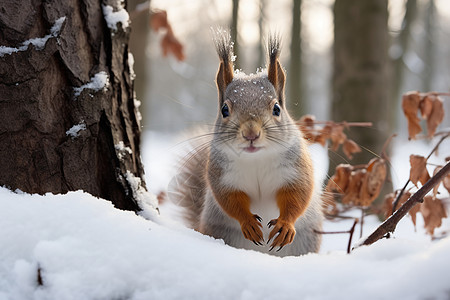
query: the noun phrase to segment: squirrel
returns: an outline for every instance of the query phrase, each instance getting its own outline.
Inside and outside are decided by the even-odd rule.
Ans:
[[[194,150],[187,154],[181,166],[181,174],[177,181],[176,201],[184,208],[184,218],[190,227],[202,233],[224,241],[228,245],[238,248],[250,249],[279,256],[302,255],[311,252],[318,252],[321,242],[321,234],[314,232],[322,229],[323,214],[320,193],[314,182],[314,172],[306,141],[298,127],[287,112],[284,90],[285,82],[285,73],[280,63],[280,39],[276,36],[269,36],[268,51],[269,58],[267,70],[254,74],[247,75],[240,72],[234,72],[233,59],[233,44],[227,30],[218,30],[214,37],[216,49],[220,60],[216,81],[218,92],[218,112],[212,135],[207,132],[200,136],[208,138],[206,142],[194,146]]]

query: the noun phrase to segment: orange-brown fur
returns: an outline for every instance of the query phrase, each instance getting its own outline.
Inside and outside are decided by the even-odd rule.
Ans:
[[[186,165],[190,180],[185,183],[199,182],[195,185],[203,187],[201,191],[191,185],[179,188],[185,189],[184,206],[189,208],[186,217],[192,227],[207,235],[223,239],[226,243],[236,247],[256,250],[282,256],[289,255],[297,255],[318,251],[321,237],[314,232],[321,229],[323,216],[320,198],[314,186],[314,172],[305,140],[286,110],[284,97],[285,74],[279,61],[279,40],[273,37],[269,42],[269,64],[267,74],[253,75],[234,80],[233,75],[233,67],[231,63],[232,45],[228,35],[221,35],[216,42],[217,51],[221,60],[216,78],[219,97],[219,111],[210,145],[194,152],[194,163]],[[278,247],[277,253],[270,252],[274,247]],[[207,163],[197,163],[203,159],[207,159]],[[261,221],[268,222],[267,226],[262,225]],[[271,244],[263,245],[263,241]]]

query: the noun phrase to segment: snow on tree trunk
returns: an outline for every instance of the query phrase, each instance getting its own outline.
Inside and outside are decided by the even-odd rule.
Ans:
[[[133,71],[129,63],[128,40],[130,30],[128,14],[120,0],[37,1],[25,0],[5,0],[0,3],[0,121],[0,185],[30,193],[63,193],[80,189],[111,201],[118,208],[138,211],[146,191],[140,154],[140,116],[135,105],[132,79]]]

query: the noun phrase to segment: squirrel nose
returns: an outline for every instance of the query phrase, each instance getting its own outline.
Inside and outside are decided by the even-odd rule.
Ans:
[[[243,138],[247,140],[248,141],[254,141],[260,137],[260,133],[256,134],[255,132],[251,132],[247,133],[242,133]]]

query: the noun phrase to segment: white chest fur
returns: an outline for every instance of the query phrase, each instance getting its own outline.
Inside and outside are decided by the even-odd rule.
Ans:
[[[251,198],[251,209],[252,213],[257,214],[266,222],[279,216],[279,211],[277,206],[275,197],[278,189],[287,184],[298,176],[296,169],[293,164],[286,164],[286,161],[282,161],[284,156],[279,153],[272,153],[262,150],[261,153],[243,153],[229,157],[230,162],[222,178],[222,183],[234,189],[243,191]]]

